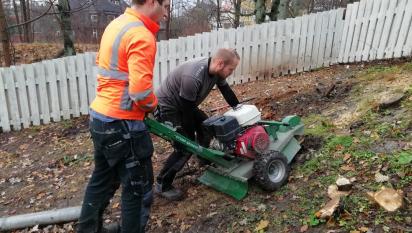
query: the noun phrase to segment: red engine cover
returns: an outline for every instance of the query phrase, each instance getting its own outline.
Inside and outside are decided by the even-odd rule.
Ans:
[[[236,146],[235,153],[240,156],[245,157],[247,157],[253,159],[256,157],[256,153],[261,153],[265,151],[268,147],[269,145],[269,136],[266,132],[263,126],[257,125],[246,130],[241,136],[237,138],[236,142]]]

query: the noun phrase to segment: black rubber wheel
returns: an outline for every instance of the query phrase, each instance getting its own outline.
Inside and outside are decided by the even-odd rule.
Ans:
[[[277,151],[271,151],[264,154],[258,154],[255,160],[254,167],[254,178],[255,180],[261,188],[267,191],[274,191],[278,189],[287,181],[290,171],[290,167],[285,156],[281,153]]]

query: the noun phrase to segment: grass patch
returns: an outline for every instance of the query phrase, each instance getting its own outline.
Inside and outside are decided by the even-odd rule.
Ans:
[[[382,118],[381,117],[379,113],[375,112],[370,109],[361,117],[363,122],[365,122],[367,127],[367,128],[371,129],[376,127],[375,126],[379,123],[378,119]]]
[[[41,131],[42,127],[43,126],[38,126],[34,125],[32,126],[27,129],[29,133],[39,133]]]
[[[389,163],[391,168],[396,170],[397,169],[401,169],[405,167],[411,167],[412,163],[412,150],[407,150],[409,151],[403,151],[395,154],[389,157]]]
[[[405,63],[402,67],[402,70],[407,71],[411,71],[412,73],[412,62],[407,62],[409,63]]]
[[[371,206],[368,199],[365,194],[359,193],[354,193],[348,196],[343,199],[343,203],[344,209],[348,211],[352,214],[357,215],[361,213],[363,213],[369,210],[370,205]]]
[[[303,223],[308,225],[312,227],[316,226],[322,223],[323,223],[327,222],[323,219],[319,219],[315,216],[315,212],[312,212],[303,222]]]
[[[367,131],[374,137],[383,138],[404,138],[408,136],[405,131],[410,127],[412,121],[411,120],[408,112],[401,115],[393,116],[391,119],[390,115],[394,113],[388,110],[387,111],[377,112],[370,109],[361,117],[361,121],[365,123],[360,130]],[[359,137],[362,137],[362,134],[359,132],[354,133]],[[389,115],[389,120],[391,121],[387,120]]]
[[[377,125],[376,129],[377,133],[379,133],[380,136],[385,136],[392,130],[392,126],[391,124],[387,122],[384,122],[382,123],[378,125]]]
[[[303,198],[299,199],[295,204],[298,206],[296,208],[292,208],[291,212],[291,216],[301,223],[301,225],[308,225],[312,227],[314,227],[325,223],[325,220],[321,219],[318,219],[315,215],[316,212],[320,209],[322,205],[328,201],[328,198],[322,195],[322,196],[314,198],[309,196],[305,196],[308,198]],[[297,208],[300,211],[296,211]]]
[[[305,163],[303,166],[299,166],[296,170],[297,170],[298,174],[302,174],[302,175],[306,176],[310,175],[315,172],[322,167],[322,165],[321,160],[323,156],[322,157],[320,156],[321,157],[316,157],[306,162]]]
[[[331,160],[329,164],[330,169],[338,170],[340,167],[340,166],[344,164],[344,162],[343,158],[335,158]]]
[[[305,125],[305,133],[306,135],[310,135],[322,137],[326,137],[330,135],[334,128],[332,121],[325,117],[324,116],[312,114],[302,119]]]
[[[369,151],[354,151],[350,154],[352,154],[352,157],[359,161],[362,160],[369,160],[373,158],[373,157],[377,155],[373,152]]]
[[[93,156],[94,155],[85,153],[83,154],[78,154],[71,156],[73,155],[65,155],[61,160],[64,166],[71,166],[76,165],[82,162],[89,162],[93,161]]]
[[[389,155],[388,159],[389,167],[389,172],[399,177],[400,179],[396,186],[398,186],[398,188],[402,188],[408,185],[412,182],[412,150],[408,150],[400,152],[399,152],[392,155]]]
[[[386,186],[388,184],[386,183],[370,182],[366,182],[368,183],[364,183],[362,187],[366,190],[373,192],[377,192],[377,191],[381,190],[382,186]]]
[[[327,145],[326,143],[325,149],[328,151],[333,151],[345,149],[349,148],[353,143],[353,138],[350,136],[335,136],[328,140]]]
[[[71,119],[67,119],[69,120],[64,120],[60,122],[60,125],[64,128],[62,129],[67,129],[75,127],[75,121]]]
[[[360,74],[360,79],[367,81],[371,81],[377,79],[383,79],[381,78],[388,79],[394,79],[393,75],[398,74],[403,71],[402,70],[399,66],[374,66],[369,68]]]
[[[356,230],[357,226],[360,222],[359,223],[360,219],[359,220],[358,216],[363,213],[368,212],[370,204],[368,199],[364,195],[358,194],[353,194],[346,197],[342,198],[342,204],[343,210],[342,214],[338,216],[336,220],[339,226],[344,229],[348,232],[352,230]]]
[[[285,195],[290,192],[290,190],[287,185],[285,185],[283,186],[273,194],[276,196],[281,196]]]
[[[369,68],[365,71],[367,75],[368,74],[376,74],[384,72],[393,72],[399,69],[395,66],[374,66]]]
[[[322,185],[327,187],[328,186],[335,183],[337,179],[338,175],[334,174],[333,175],[329,175],[319,176],[317,179]]]
[[[358,132],[354,135],[356,135],[356,141],[357,141],[355,145],[356,145],[355,149],[360,149],[369,148],[375,141],[376,140],[371,137],[367,136],[365,136],[362,132]]]
[[[405,95],[404,101],[403,99],[401,106],[402,106],[402,107],[407,109],[408,110],[412,110],[412,98],[411,100],[412,94],[412,85],[406,90]]]
[[[373,99],[375,98],[371,96],[364,96],[359,99],[359,103],[357,108],[357,112],[359,112],[365,115],[368,112],[374,109],[377,109],[379,104],[378,104],[377,100]]]
[[[350,136],[335,136],[328,139],[326,143],[320,151],[319,153],[315,154],[314,158],[310,160],[305,162],[302,166],[297,167],[296,169],[298,173],[306,176],[310,175],[317,171],[321,170],[324,168],[328,170],[337,169],[344,163],[343,158],[338,158],[332,157],[333,151],[347,151],[349,147],[351,147],[353,143],[353,138]],[[324,179],[329,179],[329,177]]]
[[[396,156],[397,160],[396,159],[395,164],[400,165],[407,165],[412,163],[412,151],[405,151],[400,153],[398,154],[400,155]]]

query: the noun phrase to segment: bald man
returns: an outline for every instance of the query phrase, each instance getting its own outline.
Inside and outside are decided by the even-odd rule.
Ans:
[[[172,71],[162,83],[156,94],[158,101],[158,107],[155,113],[156,119],[162,122],[166,122],[176,128],[178,132],[191,139],[196,141],[203,146],[209,146],[210,138],[202,129],[202,122],[208,118],[206,114],[198,108],[216,84],[227,103],[232,107],[238,106],[239,102],[236,96],[226,81],[226,78],[230,76],[236,68],[239,62],[240,58],[237,52],[233,49],[220,48],[211,58],[200,58],[189,61],[182,64]],[[171,201],[183,199],[183,192],[179,189],[175,188],[172,184],[177,172],[181,170],[192,154],[184,150],[180,144],[174,143],[174,151],[170,154],[157,178],[157,182],[155,188],[155,193]]]

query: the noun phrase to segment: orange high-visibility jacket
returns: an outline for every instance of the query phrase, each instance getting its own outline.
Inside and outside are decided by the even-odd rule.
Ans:
[[[156,47],[156,40],[155,35],[159,29],[159,25],[146,16],[139,14],[132,9],[128,8],[125,13],[114,20],[107,27],[102,36],[99,52],[96,61],[98,66],[97,83],[98,81],[96,96],[90,107],[95,111],[103,115],[119,119],[142,120],[147,112],[153,111],[157,104],[157,99],[153,91],[153,70],[155,61]]]

